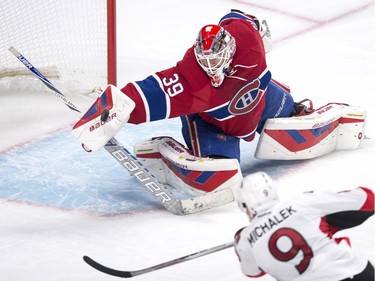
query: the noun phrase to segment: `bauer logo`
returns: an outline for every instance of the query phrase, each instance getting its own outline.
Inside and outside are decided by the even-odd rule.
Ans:
[[[108,116],[107,120],[104,122],[100,121],[91,126],[90,125],[89,131],[91,132],[99,128],[105,124],[111,121],[116,117],[116,113],[112,113],[112,114]]]
[[[116,159],[120,163],[128,170],[130,174],[137,178],[137,180],[143,184],[154,194],[156,198],[160,200],[163,204],[167,202],[172,200],[170,196],[164,191],[162,186],[148,173],[145,170],[140,163],[131,158],[125,153],[120,149],[119,150],[113,151],[112,154]]]

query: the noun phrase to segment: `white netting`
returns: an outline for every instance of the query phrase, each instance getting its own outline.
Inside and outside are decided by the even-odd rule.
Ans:
[[[13,46],[47,77],[54,80],[66,81],[76,89],[81,87],[90,91],[98,87],[104,88],[107,84],[107,0],[56,0],[52,1],[40,0],[1,0],[0,7],[0,90],[4,89],[8,90],[14,87],[28,87],[39,90],[43,86],[37,78],[22,76],[31,74],[13,54],[9,51],[9,47]]]

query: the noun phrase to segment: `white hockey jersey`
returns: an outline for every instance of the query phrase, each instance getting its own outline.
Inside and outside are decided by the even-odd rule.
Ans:
[[[360,187],[352,190],[337,193],[323,192],[305,193],[290,200],[277,204],[270,214],[253,220],[250,225],[238,231],[235,238],[235,249],[239,258],[242,272],[249,277],[259,277],[267,273],[280,281],[296,281],[315,280],[324,281],[341,280],[356,275],[364,270],[368,261],[366,257],[361,256],[351,249],[349,238],[334,238],[333,235],[340,230],[356,226],[362,223],[374,213],[374,193],[368,188]]]

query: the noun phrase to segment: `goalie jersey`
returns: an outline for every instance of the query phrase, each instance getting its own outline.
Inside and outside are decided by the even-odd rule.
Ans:
[[[250,141],[254,138],[258,124],[266,104],[265,93],[271,80],[271,74],[266,65],[264,46],[256,25],[251,18],[243,14],[229,13],[221,19],[220,24],[235,37],[237,48],[232,64],[232,70],[226,74],[226,78],[221,86],[217,88],[212,87],[209,77],[202,70],[196,60],[193,47],[189,48],[182,59],[173,67],[156,73],[143,80],[127,84],[122,91],[134,101],[136,106],[128,122],[136,124],[198,113],[202,119],[221,128],[224,133]]]
[[[249,226],[238,231],[235,237],[235,249],[240,261],[242,272],[249,277],[259,277],[267,273],[280,281],[329,280],[341,280],[352,277],[362,272],[366,267],[368,260],[351,249],[349,237],[333,237],[337,231],[357,226],[374,214],[374,193],[369,189],[360,187],[349,191],[334,193],[323,192],[315,193],[305,193],[292,200],[276,205],[271,214],[253,220]]]

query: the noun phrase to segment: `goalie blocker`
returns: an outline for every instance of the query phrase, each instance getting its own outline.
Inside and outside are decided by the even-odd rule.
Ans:
[[[112,85],[108,85],[107,87],[83,116],[74,126],[71,133],[78,139],[80,140],[85,150],[90,151],[95,151],[105,146],[110,139],[116,135],[120,128],[128,122],[131,113],[135,107],[134,101],[124,94],[116,87]]]

